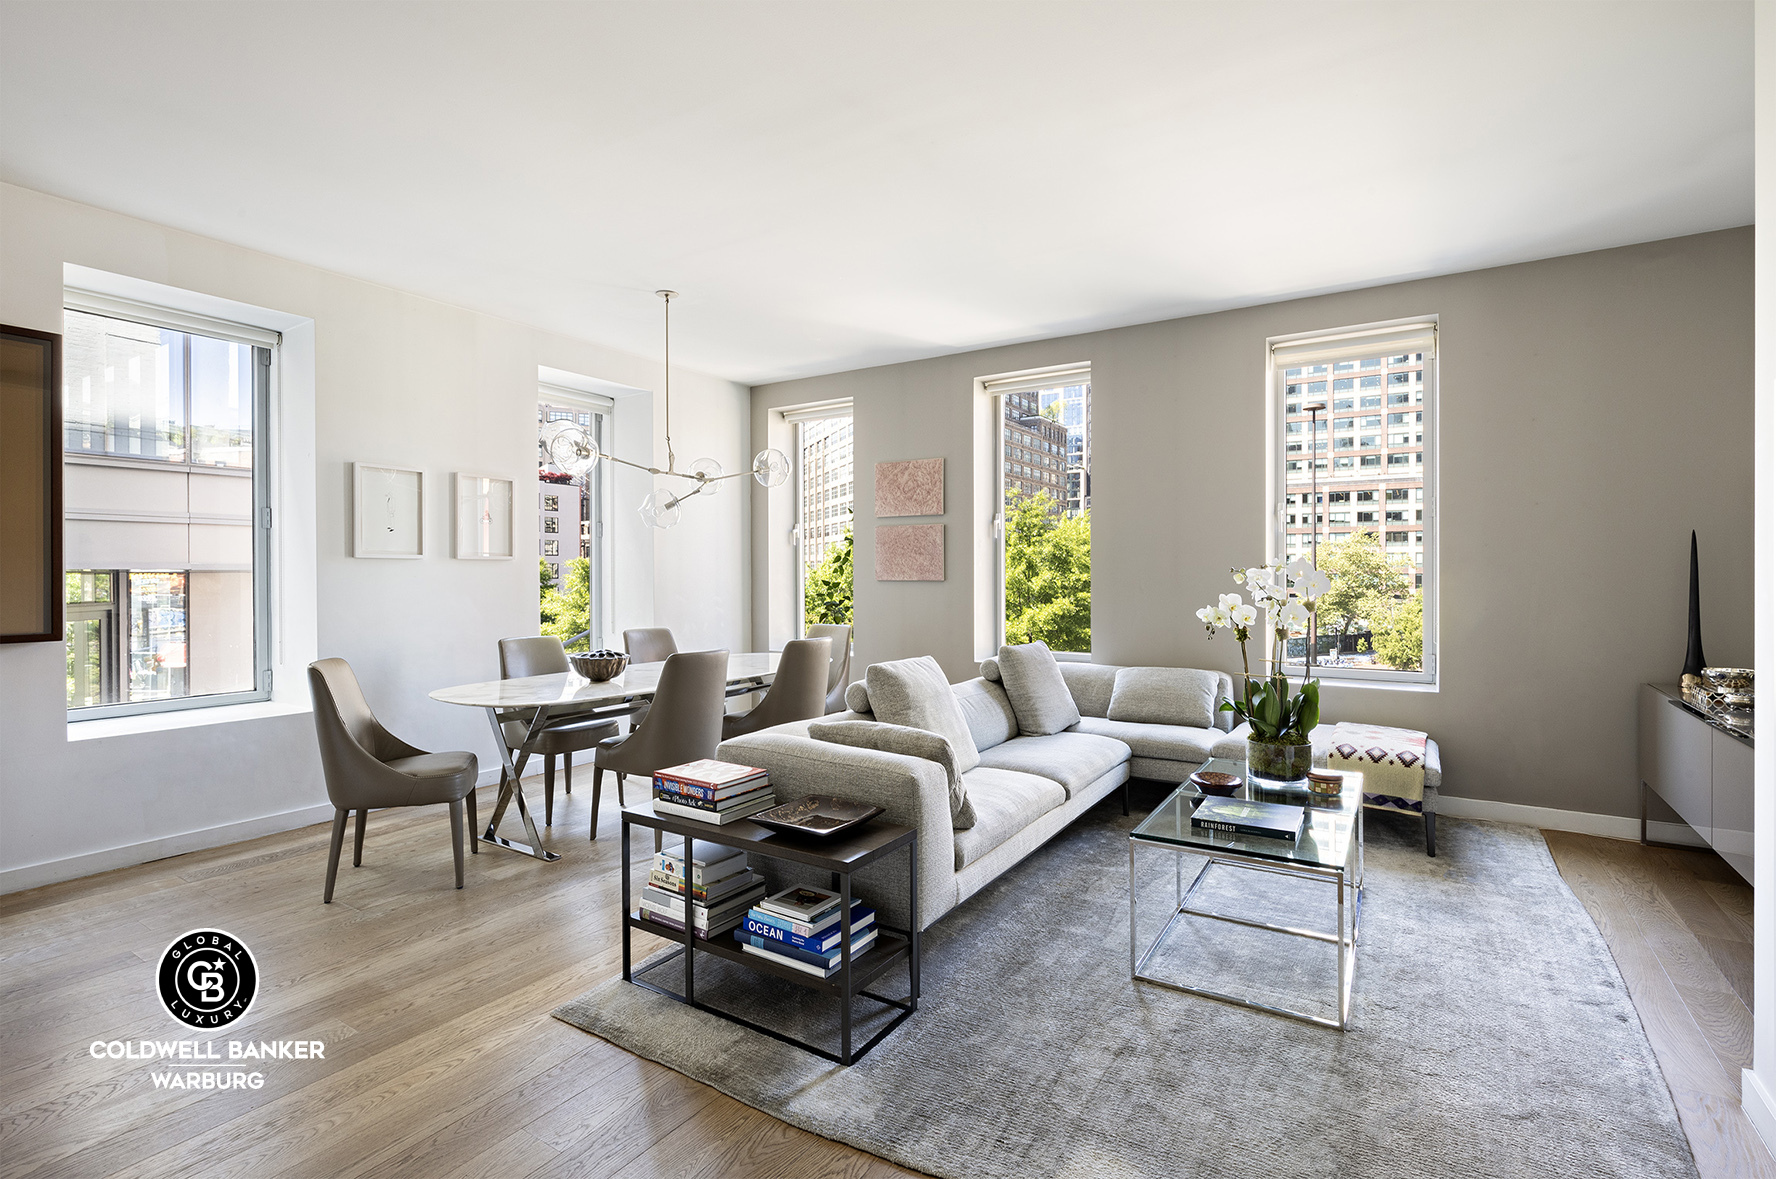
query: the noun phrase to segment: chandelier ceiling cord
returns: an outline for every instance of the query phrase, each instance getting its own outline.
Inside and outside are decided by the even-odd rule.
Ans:
[[[762,487],[778,487],[786,481],[789,470],[788,457],[773,447],[757,452],[748,471],[725,473],[720,463],[711,457],[693,460],[685,472],[677,471],[670,429],[670,301],[678,295],[676,291],[662,290],[655,292],[665,303],[663,407],[668,468],[635,463],[601,451],[588,429],[572,421],[552,422],[543,427],[540,438],[551,465],[576,479],[590,472],[602,458],[645,472],[651,476],[690,480],[695,486],[674,492],[669,485],[657,485],[637,509],[648,526],[663,529],[673,527],[679,520],[681,503],[694,496],[717,493],[721,482],[750,474]]]

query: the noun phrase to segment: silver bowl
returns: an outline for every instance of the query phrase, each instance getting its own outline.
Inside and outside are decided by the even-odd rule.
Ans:
[[[569,661],[575,672],[592,682],[602,682],[610,680],[623,672],[629,663],[629,656],[625,653],[610,651],[602,651],[585,654],[569,654]]]
[[[1741,694],[1753,691],[1754,683],[1754,670],[1746,668],[1704,667],[1701,673],[1703,680],[1716,692]]]

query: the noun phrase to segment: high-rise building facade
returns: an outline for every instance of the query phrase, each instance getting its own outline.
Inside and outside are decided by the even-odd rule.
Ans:
[[[1309,554],[1316,526],[1320,543],[1341,541],[1362,530],[1376,533],[1391,561],[1406,572],[1412,588],[1422,587],[1424,563],[1424,355],[1418,352],[1346,360],[1286,370],[1284,378],[1285,557]],[[1316,471],[1317,464],[1319,504],[1313,504],[1312,481]],[[1308,410],[1316,404],[1325,406],[1317,415]]]
[[[1057,417],[1043,414],[1040,398],[1051,390],[1007,393],[1003,398],[1004,466],[1002,483],[1007,504],[1016,496],[1031,497],[1046,493],[1056,506],[1056,512],[1069,511],[1069,430]]]
[[[850,415],[816,419],[800,423],[799,526],[804,574],[822,563],[853,525],[853,424]]]
[[[539,437],[539,556],[550,564],[557,579],[562,575],[562,562],[592,555],[594,521],[591,508],[591,482],[598,468],[577,479],[552,470]],[[597,435],[596,415],[588,410],[544,403],[539,405],[538,416],[539,426],[558,421],[572,421]]]
[[[1092,443],[1090,383],[1081,383],[1039,391],[1039,408],[1043,413],[1053,413],[1067,430],[1067,510],[1069,515],[1078,515],[1090,510],[1090,480]]]

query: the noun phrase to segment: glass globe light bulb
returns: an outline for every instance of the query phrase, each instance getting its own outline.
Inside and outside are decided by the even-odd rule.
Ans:
[[[691,475],[703,474],[707,478],[700,482],[700,493],[706,496],[713,496],[721,490],[721,483],[717,482],[725,472],[721,464],[712,458],[705,457],[694,460],[689,466],[688,470]]]
[[[544,445],[550,460],[558,469],[574,477],[583,476],[595,466],[601,457],[599,449],[587,430],[573,422],[558,422],[544,432]]]
[[[638,509],[640,516],[649,527],[663,530],[671,528],[679,522],[680,512],[680,505],[673,501],[672,493],[664,489],[657,489],[644,499]]]
[[[760,485],[768,488],[780,486],[787,480],[789,472],[789,461],[782,451],[772,448],[766,448],[756,454],[751,467],[752,475]]]

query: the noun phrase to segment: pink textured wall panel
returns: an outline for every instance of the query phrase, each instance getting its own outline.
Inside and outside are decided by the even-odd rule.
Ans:
[[[877,463],[875,469],[875,513],[876,517],[927,516],[944,514],[943,480],[945,459],[941,458]]]
[[[945,524],[922,524],[918,525],[880,525],[875,529],[876,567],[876,581],[945,581]]]

